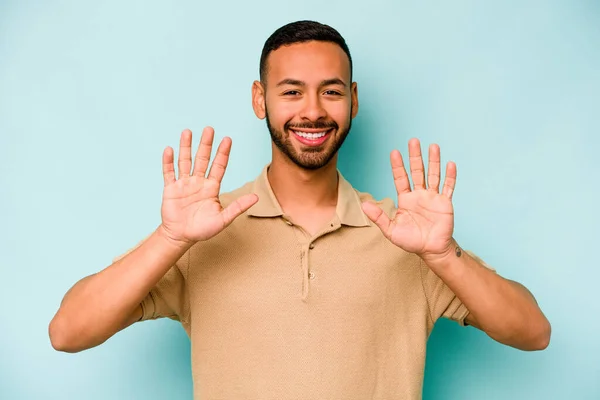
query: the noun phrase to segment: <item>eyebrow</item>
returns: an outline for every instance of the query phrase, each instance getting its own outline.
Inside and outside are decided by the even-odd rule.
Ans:
[[[302,81],[294,79],[288,79],[290,78],[280,81],[276,86],[278,87],[286,85],[297,86],[306,86],[306,83]],[[346,87],[346,84],[341,79],[337,78],[333,78],[331,79],[327,79],[322,81],[319,86],[322,87],[322,86],[339,85]]]

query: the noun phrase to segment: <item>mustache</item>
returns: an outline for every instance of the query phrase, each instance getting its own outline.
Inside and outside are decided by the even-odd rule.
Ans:
[[[294,124],[286,123],[284,127],[286,129],[292,129],[296,128],[301,129],[338,129],[338,124],[334,121],[318,121],[316,122],[306,122],[298,124]]]

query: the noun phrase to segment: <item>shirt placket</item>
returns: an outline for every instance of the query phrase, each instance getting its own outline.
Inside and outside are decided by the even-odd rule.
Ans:
[[[315,246],[314,242],[320,238],[340,228],[341,224],[337,216],[321,231],[311,237],[301,227],[294,224],[290,221],[290,219],[284,216],[284,220],[294,231],[301,248],[301,255],[302,286],[301,297],[302,301],[306,302],[307,301],[310,289],[310,281],[315,279],[315,274],[311,271],[310,264],[310,254]]]

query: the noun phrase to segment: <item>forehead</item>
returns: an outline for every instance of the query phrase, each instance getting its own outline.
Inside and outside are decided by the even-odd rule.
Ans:
[[[304,81],[308,83],[312,81],[320,81],[324,79],[339,78],[345,82],[349,83],[350,79],[350,66],[348,57],[341,47],[334,43],[317,41],[309,41],[311,42],[297,43],[281,47],[270,53],[267,59],[267,80],[269,84],[275,84],[283,79],[296,79]]]

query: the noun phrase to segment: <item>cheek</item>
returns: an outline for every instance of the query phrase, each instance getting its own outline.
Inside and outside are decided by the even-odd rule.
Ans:
[[[327,111],[329,118],[337,122],[339,126],[345,125],[350,118],[351,115],[350,104],[346,102],[338,101],[340,102],[333,102],[327,107]]]
[[[297,103],[289,102],[272,102],[268,104],[269,118],[272,124],[278,126],[282,127],[286,122],[294,120],[296,115],[298,115],[299,112]]]

